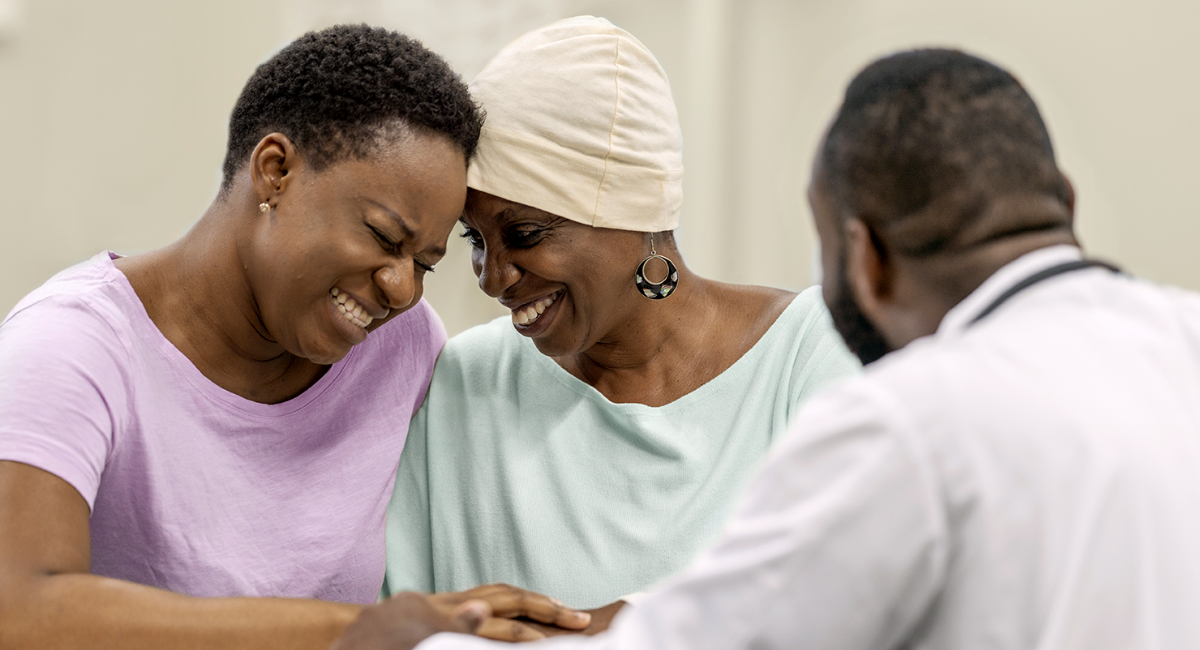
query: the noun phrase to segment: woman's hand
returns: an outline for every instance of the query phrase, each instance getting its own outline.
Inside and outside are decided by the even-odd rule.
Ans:
[[[410,650],[427,638],[440,632],[475,633],[484,621],[488,620],[490,610],[486,603],[476,600],[466,601],[448,612],[431,602],[433,597],[411,592],[399,594],[377,605],[364,609],[355,622],[335,641],[329,650]]]
[[[591,615],[591,622],[585,629],[565,629],[559,627],[530,622],[530,626],[547,637],[565,634],[573,634],[594,635],[607,630],[618,612],[626,605],[626,601],[618,601],[602,607],[585,611]]]
[[[592,621],[588,613],[570,609],[558,601],[543,595],[503,584],[495,584],[475,588],[467,591],[435,594],[429,596],[429,601],[446,616],[451,616],[461,606],[470,601],[484,601],[491,607],[492,615],[484,621],[474,633],[495,640],[513,642],[540,640],[555,633],[584,631]],[[521,618],[528,621],[515,620]]]

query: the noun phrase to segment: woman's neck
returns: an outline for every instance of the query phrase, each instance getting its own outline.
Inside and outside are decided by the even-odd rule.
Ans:
[[[678,266],[679,288],[666,299],[652,300],[635,297],[632,308],[622,319],[622,323],[581,353],[557,360],[567,371],[594,387],[613,402],[637,402],[655,405],[665,404],[690,391],[690,378],[705,372],[706,360],[699,351],[707,347],[718,324],[718,310],[714,294],[717,284],[692,273],[680,262]]]
[[[245,223],[247,217],[236,214],[219,199],[186,235],[163,249],[117,261],[118,268],[126,275],[151,319],[163,335],[209,379],[222,388],[251,400],[266,403],[280,402],[299,394],[320,375],[320,368],[289,353],[269,335],[261,319],[237,244],[239,222]]]

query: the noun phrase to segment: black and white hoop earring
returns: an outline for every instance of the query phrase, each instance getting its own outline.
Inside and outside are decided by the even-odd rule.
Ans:
[[[676,289],[678,282],[678,275],[676,267],[671,260],[656,253],[652,234],[650,235],[651,253],[639,265],[635,274],[635,283],[639,291],[648,298],[656,300],[666,298]],[[647,280],[645,270],[647,263],[655,259],[663,260],[667,267],[666,277],[660,282],[656,283]]]

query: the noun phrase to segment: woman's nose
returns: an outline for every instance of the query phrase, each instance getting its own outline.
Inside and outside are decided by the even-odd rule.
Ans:
[[[395,260],[389,264],[378,269],[374,275],[375,282],[382,292],[384,297],[384,306],[390,309],[404,309],[411,306],[417,293],[417,285],[419,281],[416,276],[413,260],[409,259]]]
[[[484,250],[475,249],[472,253],[472,264],[479,281],[479,286],[484,293],[493,298],[498,298],[520,278],[521,272],[508,258],[503,252],[502,247],[485,247]]]

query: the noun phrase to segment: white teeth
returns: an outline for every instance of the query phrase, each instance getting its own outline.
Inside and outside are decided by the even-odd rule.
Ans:
[[[537,320],[541,314],[553,304],[559,296],[558,293],[521,308],[512,311],[512,317],[514,325],[527,325]]]
[[[345,293],[334,287],[330,292],[331,297],[339,311],[346,319],[358,326],[364,328],[368,327],[374,319],[365,314],[363,308]]]

